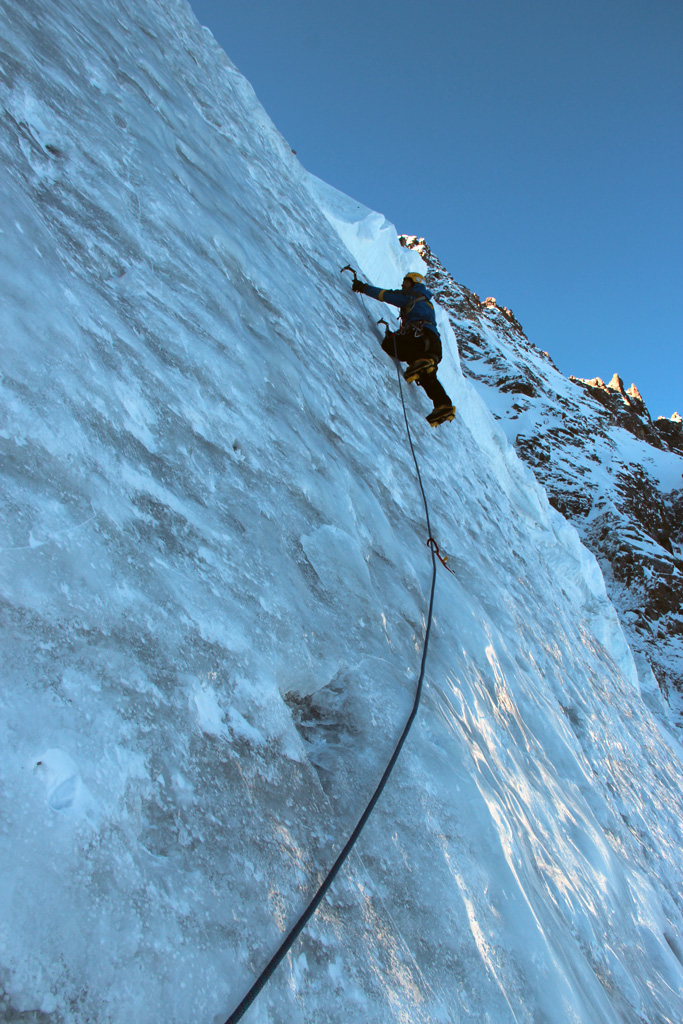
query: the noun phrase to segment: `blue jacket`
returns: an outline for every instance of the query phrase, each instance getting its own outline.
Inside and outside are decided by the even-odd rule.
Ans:
[[[416,283],[410,291],[380,289],[370,285],[366,284],[364,293],[375,299],[391,304],[400,308],[400,316],[403,323],[409,323],[418,321],[425,322],[426,326],[438,336],[434,309],[431,302],[432,294],[423,283]]]

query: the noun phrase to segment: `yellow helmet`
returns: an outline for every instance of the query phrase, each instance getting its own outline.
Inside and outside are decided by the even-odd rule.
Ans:
[[[412,280],[413,284],[423,283],[424,279],[424,275],[418,272],[411,271],[405,274],[403,279],[406,280],[407,279]]]

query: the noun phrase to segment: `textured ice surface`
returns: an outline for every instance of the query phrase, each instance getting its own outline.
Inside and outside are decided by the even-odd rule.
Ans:
[[[79,1024],[201,1024],[224,1020],[306,901],[364,805],[411,707],[431,570],[420,500],[404,432],[393,365],[379,349],[374,323],[383,307],[353,295],[338,269],[350,259],[379,285],[395,285],[416,256],[401,250],[387,221],[308,178],[244,81],[183,3],[172,0],[2,1],[0,231],[2,364],[0,370],[2,675],[0,733],[0,975],[4,1020]],[[521,464],[459,368],[454,340],[443,316],[444,381],[460,409],[455,423],[429,431],[424,394],[410,388],[407,398],[436,534],[455,572],[439,578],[424,705],[389,785],[342,877],[246,1019],[256,1022],[470,1022],[478,1024],[662,1024],[683,1018],[680,750],[661,736],[640,697],[634,665],[594,562]]]

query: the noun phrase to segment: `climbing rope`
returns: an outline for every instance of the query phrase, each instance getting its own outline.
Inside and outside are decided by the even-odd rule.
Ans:
[[[432,621],[437,568],[436,556],[445,564],[432,537],[428,504],[409,425],[401,378],[400,366],[394,338],[394,352],[400,394],[406,430],[424,506],[432,563],[432,576],[420,670],[412,708],[392,755],[379,782],[366,807],[343,848],[310,902],[284,939],[240,1003],[224,1024],[236,1024],[254,1001],[288,952],[318,907],[352,849],[386,785],[418,711],[423,685]]]

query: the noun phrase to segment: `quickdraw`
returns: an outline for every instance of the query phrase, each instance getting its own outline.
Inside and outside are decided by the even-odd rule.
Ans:
[[[436,541],[431,535],[426,542],[426,543],[442,564],[449,572],[455,576],[457,575],[454,570],[447,565],[449,555],[442,556]]]

